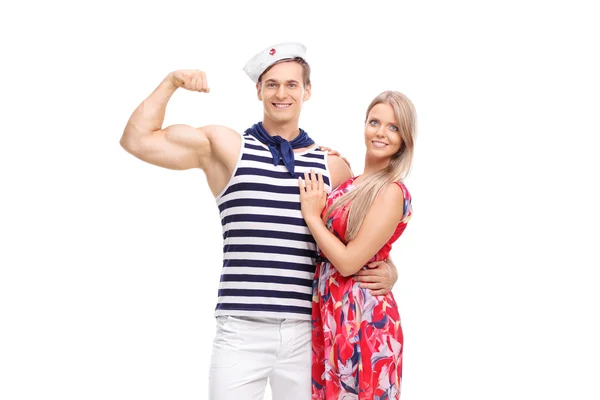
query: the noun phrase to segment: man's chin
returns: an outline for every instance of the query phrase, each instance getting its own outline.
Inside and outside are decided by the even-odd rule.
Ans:
[[[279,123],[287,122],[291,121],[293,118],[292,116],[286,113],[269,113],[268,115],[270,119],[276,122],[281,122]]]

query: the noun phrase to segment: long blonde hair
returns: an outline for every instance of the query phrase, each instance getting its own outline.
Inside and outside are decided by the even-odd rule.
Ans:
[[[388,104],[393,108],[398,126],[398,130],[402,143],[398,152],[393,155],[388,167],[372,175],[367,179],[360,183],[357,188],[335,201],[326,211],[326,220],[337,209],[345,206],[350,203],[349,207],[344,211],[344,217],[348,214],[348,222],[345,237],[347,242],[355,238],[371,205],[381,190],[391,183],[404,180],[410,171],[414,152],[414,147],[416,136],[416,112],[413,104],[404,94],[394,91],[385,91],[374,98],[367,109],[365,123],[368,123],[368,117],[371,110],[377,104]]]

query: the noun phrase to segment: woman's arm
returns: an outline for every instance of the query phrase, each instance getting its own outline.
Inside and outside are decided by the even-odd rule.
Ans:
[[[371,206],[356,237],[346,245],[327,229],[320,215],[325,205],[326,195],[323,188],[323,181],[321,176],[315,176],[314,171],[311,175],[305,174],[304,184],[299,178],[301,206],[303,216],[320,249],[343,276],[353,275],[357,272],[380,250],[393,234],[403,215],[403,203],[404,197],[401,188],[395,184],[391,184],[378,195]]]

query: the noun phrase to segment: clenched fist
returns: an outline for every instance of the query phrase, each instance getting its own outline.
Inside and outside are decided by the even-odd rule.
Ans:
[[[179,88],[183,88],[187,90],[207,93],[210,92],[207,81],[206,74],[205,72],[198,70],[179,70],[173,72],[169,74],[171,81],[175,87]]]

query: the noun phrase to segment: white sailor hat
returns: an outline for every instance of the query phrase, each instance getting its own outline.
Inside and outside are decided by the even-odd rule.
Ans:
[[[253,82],[257,82],[260,76],[269,66],[278,61],[284,59],[291,59],[297,57],[299,57],[306,60],[306,47],[300,43],[292,42],[287,42],[274,45],[267,48],[258,53],[247,63],[243,69]]]

